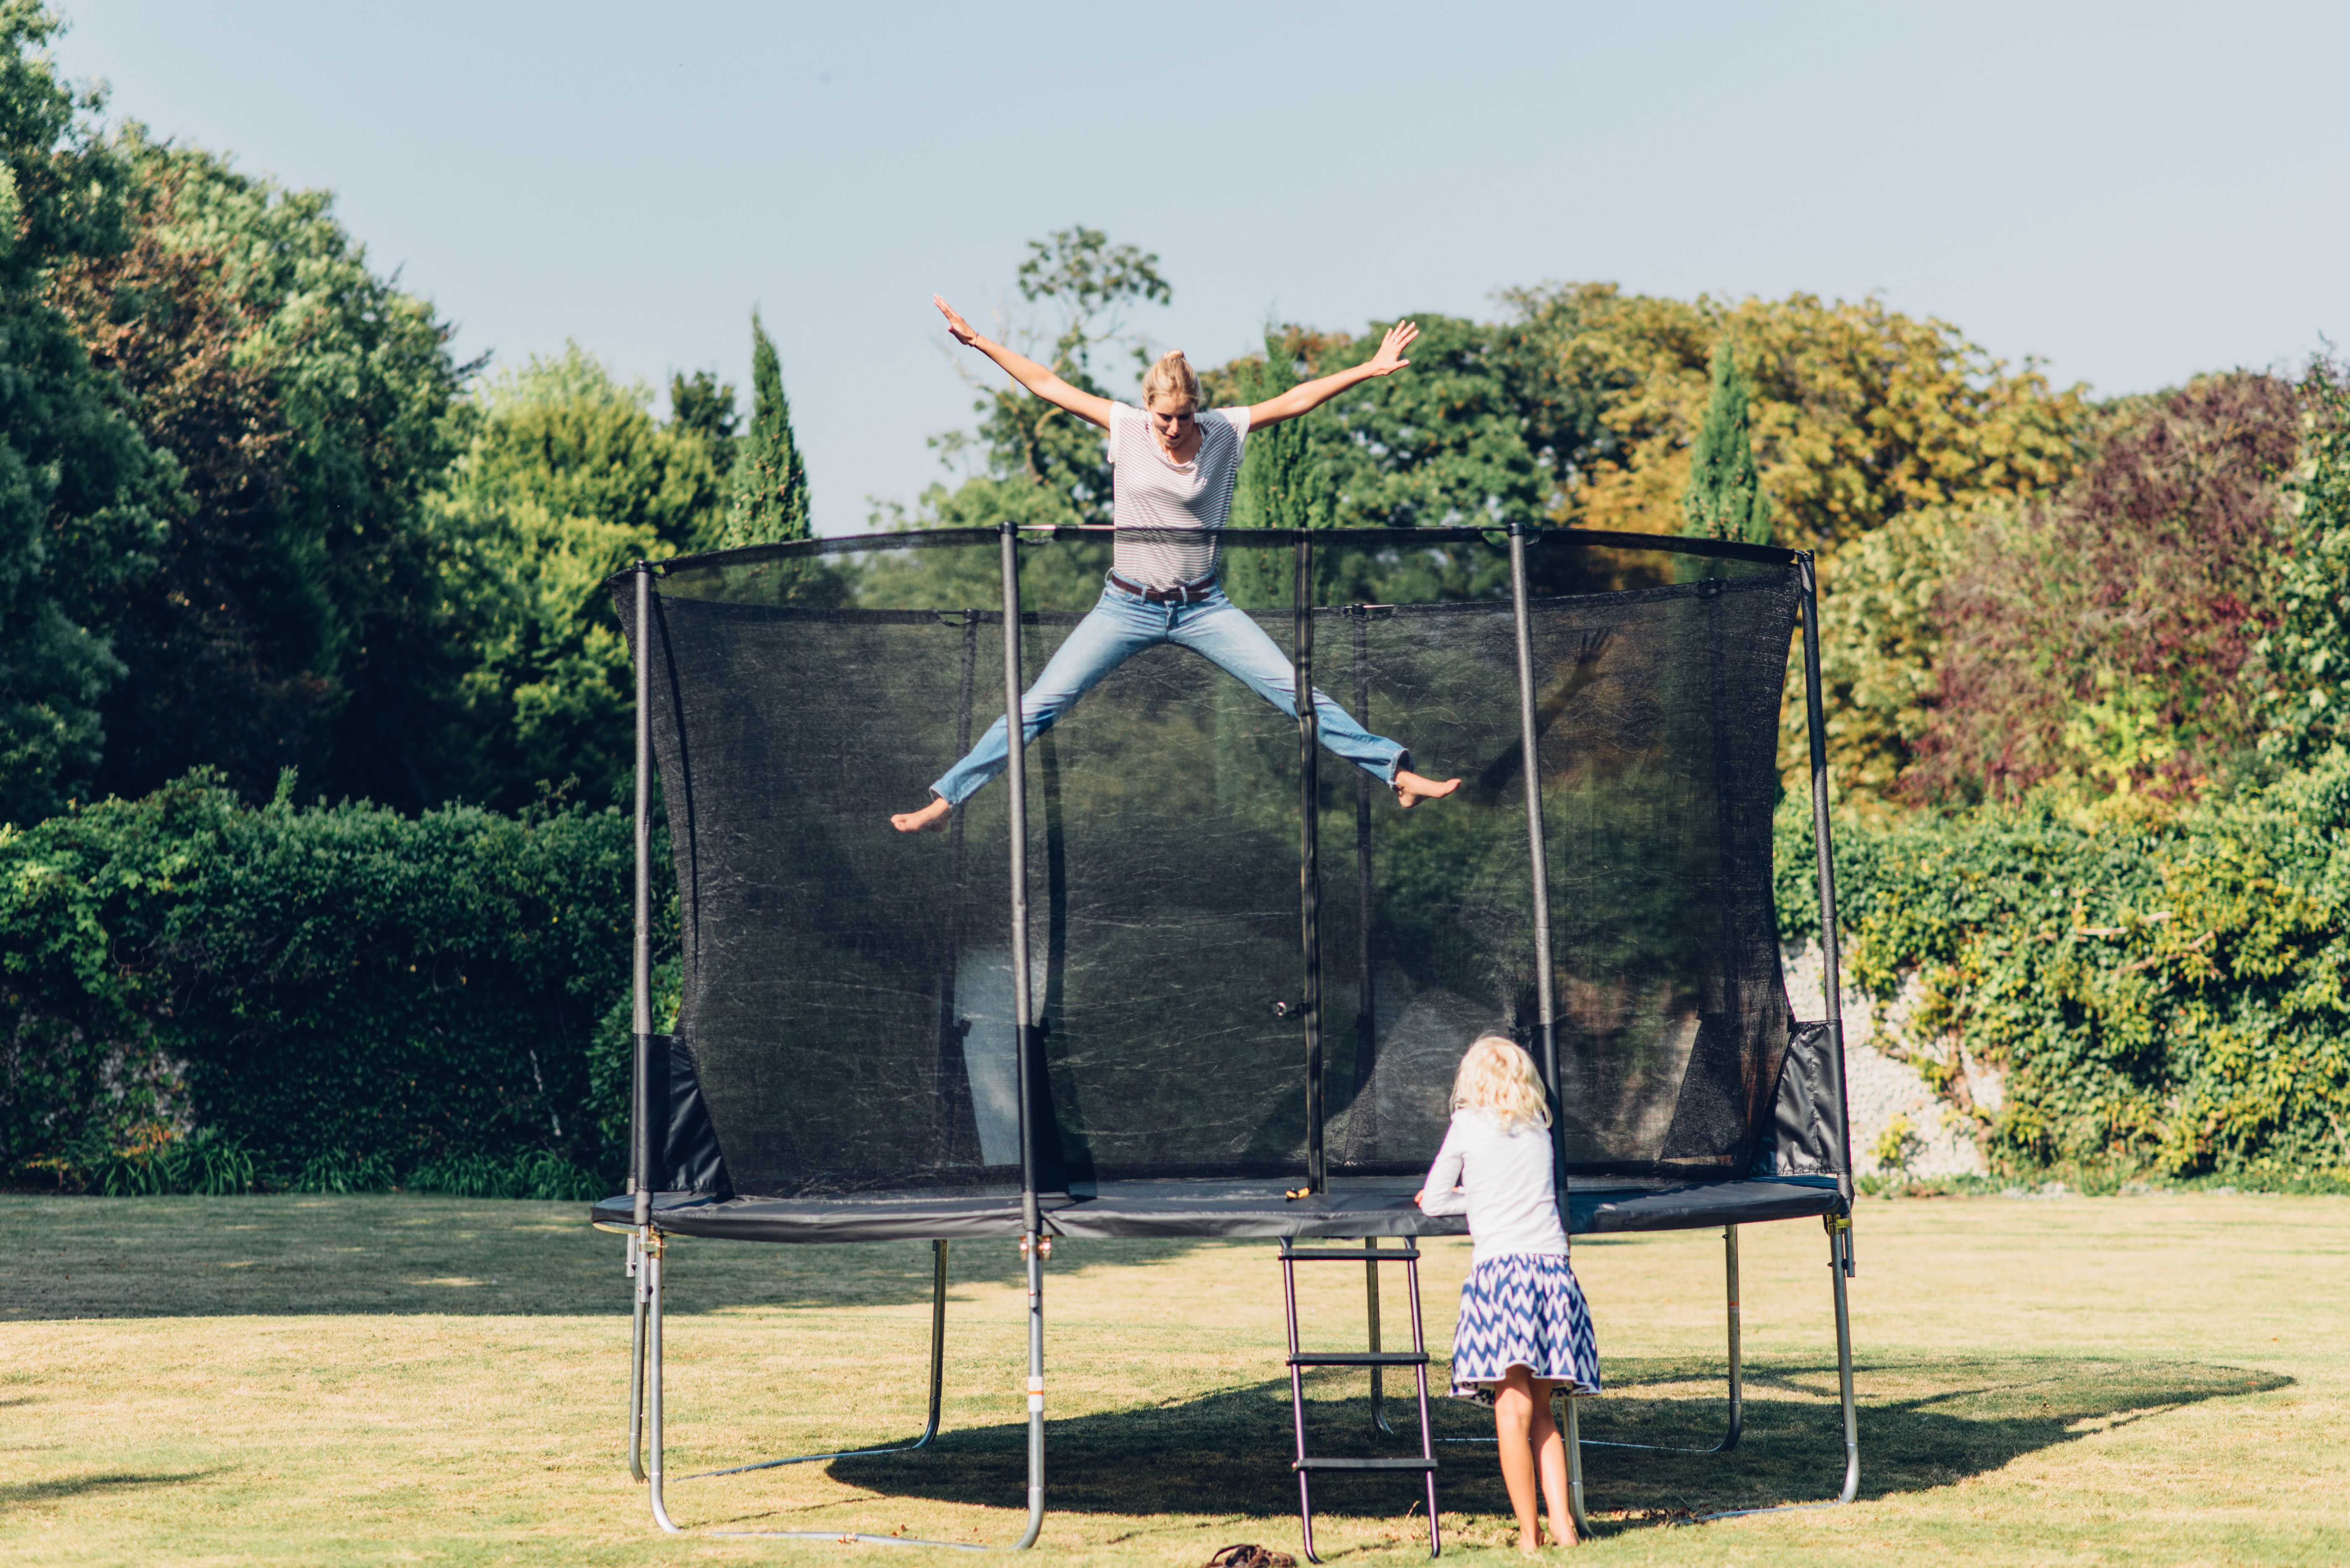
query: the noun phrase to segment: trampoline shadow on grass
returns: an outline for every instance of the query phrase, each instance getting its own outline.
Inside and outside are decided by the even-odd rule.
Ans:
[[[0,1483],[0,1517],[25,1506],[97,1493],[117,1493],[130,1489],[181,1485],[206,1480],[220,1472],[215,1469],[178,1473],[106,1472],[46,1480]]]
[[[1864,1470],[1860,1501],[1925,1490],[1998,1469],[2022,1457],[2197,1404],[2291,1386],[2293,1379],[2274,1373],[2195,1362],[1956,1357],[1861,1364]],[[1730,1455],[1680,1455],[1596,1447],[1602,1441],[1701,1445],[1720,1438],[1721,1401],[1680,1395],[1679,1388],[1715,1386],[1719,1372],[1694,1360],[1613,1363],[1609,1395],[1584,1404],[1586,1501],[1599,1529],[1671,1523],[1712,1511],[1817,1500],[1841,1472],[1841,1425],[1835,1364],[1749,1370],[1744,1437]],[[1050,1507],[1062,1514],[1264,1516],[1295,1512],[1285,1378],[1186,1401],[1051,1420]],[[1000,1507],[1019,1497],[1025,1475],[1025,1422],[943,1431],[926,1451],[833,1461],[829,1479],[882,1497]],[[1320,1450],[1367,1456],[1416,1450],[1416,1439],[1376,1434],[1367,1397],[1336,1375],[1310,1384],[1309,1412]],[[1504,1515],[1509,1506],[1491,1449],[1443,1448],[1439,1496],[1446,1513]],[[714,1482],[691,1505],[700,1523],[732,1529],[790,1528],[802,1511],[765,1509],[756,1501],[768,1483],[744,1476]],[[1393,1520],[1409,1503],[1392,1478],[1330,1476],[1316,1490],[1317,1512],[1361,1520]],[[1490,1436],[1491,1419],[1480,1406],[1446,1399],[1435,1410],[1439,1438]]]

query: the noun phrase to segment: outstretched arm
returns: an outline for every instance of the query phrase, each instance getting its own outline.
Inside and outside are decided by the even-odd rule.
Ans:
[[[1402,353],[1419,334],[1416,325],[1403,320],[1388,329],[1376,356],[1360,365],[1301,384],[1250,409],[1249,429],[1253,431],[1262,427],[1305,414],[1343,391],[1365,380],[1391,374],[1410,363]]]
[[[1097,426],[1107,428],[1110,417],[1111,400],[1079,389],[1045,367],[1004,346],[981,336],[941,298],[934,294],[933,303],[946,318],[951,335],[959,342],[982,351],[1031,393]]]

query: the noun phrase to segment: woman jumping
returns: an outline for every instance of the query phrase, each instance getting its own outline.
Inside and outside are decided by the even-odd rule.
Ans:
[[[986,355],[1030,392],[1106,431],[1114,475],[1113,514],[1117,527],[1151,532],[1118,537],[1102,598],[1061,645],[1023,699],[1023,744],[1031,742],[1121,662],[1145,648],[1168,641],[1193,649],[1234,676],[1286,715],[1295,716],[1293,664],[1250,616],[1232,605],[1217,581],[1221,543],[1248,432],[1303,415],[1362,380],[1392,374],[1409,363],[1400,356],[1419,333],[1409,321],[1393,327],[1370,361],[1297,386],[1261,404],[1201,412],[1199,380],[1180,351],[1161,356],[1143,378],[1141,409],[1083,391],[1040,364],[978,334],[939,296],[933,298],[956,340]],[[1391,785],[1402,808],[1451,794],[1461,780],[1433,781],[1409,771],[1406,747],[1368,732],[1318,689],[1312,695],[1323,745]],[[1006,723],[999,717],[968,754],[931,786],[932,800],[920,810],[892,815],[893,826],[909,833],[941,826],[950,812],[1007,769]]]

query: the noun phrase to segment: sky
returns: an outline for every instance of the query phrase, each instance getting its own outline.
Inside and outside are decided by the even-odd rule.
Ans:
[[[1991,352],[2106,395],[2151,390],[2209,369],[2293,368],[2350,330],[2350,130],[2342,118],[2350,7],[2337,5],[824,5],[406,0],[395,6],[246,0],[67,0],[56,58],[69,79],[109,84],[109,111],[297,188],[325,187],[369,256],[456,325],[458,352],[510,367],[577,340],[630,381],[709,368],[746,387],[754,306],[778,343],[821,533],[862,532],[877,501],[911,504],[944,471],[926,438],[972,422],[970,375],[993,370],[948,342],[929,297],[940,291],[977,322],[1020,306],[1014,278],[1029,240],[1079,223],[1157,254],[1175,298],[1135,318],[1152,343],[1212,364],[1253,348],[1271,318],[1334,330],[1426,312],[1497,318],[1496,290],[1571,279],[1669,296],[1881,297],[1895,310],[1947,319]]]

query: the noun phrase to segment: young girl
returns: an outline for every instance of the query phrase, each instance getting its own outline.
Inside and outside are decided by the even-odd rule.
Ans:
[[[1536,1504],[1537,1471],[1555,1540],[1569,1546],[1576,1541],[1567,1492],[1566,1452],[1552,1415],[1552,1392],[1562,1384],[1579,1393],[1600,1391],[1599,1362],[1586,1305],[1572,1271],[1555,1193],[1550,1119],[1544,1091],[1530,1054],[1507,1038],[1488,1033],[1474,1042],[1461,1062],[1452,1096],[1451,1125],[1416,1202],[1430,1215],[1465,1213],[1474,1243],[1472,1268],[1462,1291],[1452,1362],[1452,1393],[1493,1404],[1503,1478],[1520,1526],[1520,1552],[1533,1555],[1540,1547]]]
[[[1235,676],[1286,716],[1295,717],[1293,664],[1254,620],[1230,602],[1218,582],[1221,544],[1247,434],[1307,412],[1356,384],[1401,371],[1418,327],[1407,321],[1391,328],[1370,361],[1300,385],[1252,407],[1204,410],[1197,376],[1180,351],[1162,356],[1142,383],[1143,408],[1122,404],[1076,388],[1045,367],[977,333],[941,298],[933,296],[954,339],[988,356],[1031,393],[1107,431],[1114,475],[1113,519],[1119,535],[1102,598],[1056,650],[1023,699],[1023,745],[1034,741],[1117,666],[1146,648],[1168,641],[1191,649]],[[1429,779],[1411,771],[1406,746],[1367,731],[1321,691],[1312,692],[1321,744],[1389,784],[1402,808],[1451,794],[1461,781]],[[929,804],[889,818],[903,833],[943,829],[948,813],[1007,769],[1009,739],[999,717],[965,757],[932,785]]]

